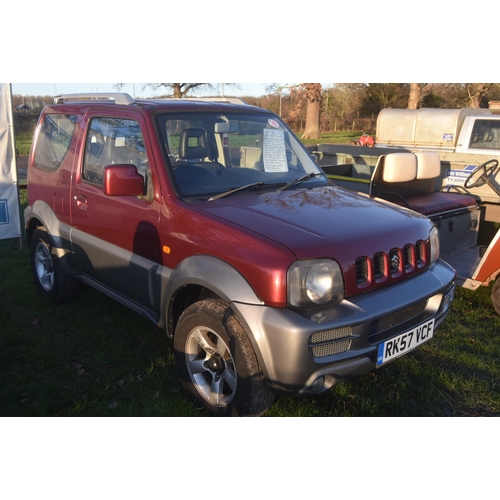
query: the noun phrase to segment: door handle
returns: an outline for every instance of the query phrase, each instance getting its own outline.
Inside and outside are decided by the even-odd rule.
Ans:
[[[75,194],[74,199],[78,208],[85,211],[87,208],[87,199],[85,196],[81,195],[76,195]]]

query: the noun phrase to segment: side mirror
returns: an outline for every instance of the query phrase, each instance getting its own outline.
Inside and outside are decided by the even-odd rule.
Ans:
[[[117,164],[104,167],[103,189],[105,194],[109,196],[141,196],[145,194],[145,185],[143,176],[139,174],[135,165],[127,164]]]

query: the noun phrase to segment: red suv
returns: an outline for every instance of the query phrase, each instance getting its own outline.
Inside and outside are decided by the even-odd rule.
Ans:
[[[439,259],[438,233],[430,220],[407,209],[336,187],[279,117],[265,109],[219,100],[137,100],[120,93],[64,96],[43,110],[35,135],[28,168],[28,207],[24,214],[35,282],[41,293],[59,302],[74,297],[82,281],[100,290],[162,327],[173,341],[179,376],[187,392],[213,415],[260,415],[272,404],[274,394],[307,394],[323,392],[341,380],[376,368],[427,341],[448,313],[454,292],[455,271]]]

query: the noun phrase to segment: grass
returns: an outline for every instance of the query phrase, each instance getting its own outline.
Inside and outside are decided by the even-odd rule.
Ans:
[[[0,248],[0,320],[2,327],[0,346],[0,363],[3,381],[0,390],[0,412],[2,416],[62,416],[199,415],[198,410],[188,402],[176,378],[171,349],[164,334],[152,325],[92,290],[85,290],[75,302],[58,306],[43,300],[34,292],[27,249],[19,250],[18,244],[2,242]]]
[[[31,274],[28,249],[15,240],[0,241],[0,362],[2,383],[0,387],[0,416],[206,416],[187,397],[178,381],[174,365],[172,345],[163,332],[139,316],[89,287],[73,302],[57,305],[45,301],[37,294]],[[500,320],[491,303],[489,287],[475,292],[459,289],[450,315],[428,344],[378,370],[338,385],[322,395],[302,398],[277,397],[266,417],[301,416],[500,416],[500,343],[498,339]],[[23,207],[26,203],[25,191],[21,191]]]
[[[300,138],[302,143],[306,145],[325,143],[345,144],[349,144],[353,140],[359,139],[363,132],[353,132],[345,131],[343,132],[323,132],[320,139],[302,139],[303,132],[296,133],[299,138]]]
[[[19,134],[21,135],[16,135],[15,140],[15,145],[20,155],[27,155],[29,154],[32,141],[33,138],[33,134]]]

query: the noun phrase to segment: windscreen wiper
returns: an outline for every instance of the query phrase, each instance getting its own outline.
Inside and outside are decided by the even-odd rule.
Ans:
[[[211,197],[208,201],[212,201],[217,200],[232,194],[246,189],[257,188],[265,186],[265,183],[262,181],[258,182],[257,182],[238,187]]]
[[[324,174],[311,172],[309,173],[304,175],[282,186],[277,190],[279,191],[283,191],[291,187],[292,186],[311,178],[318,176],[322,176]]]

